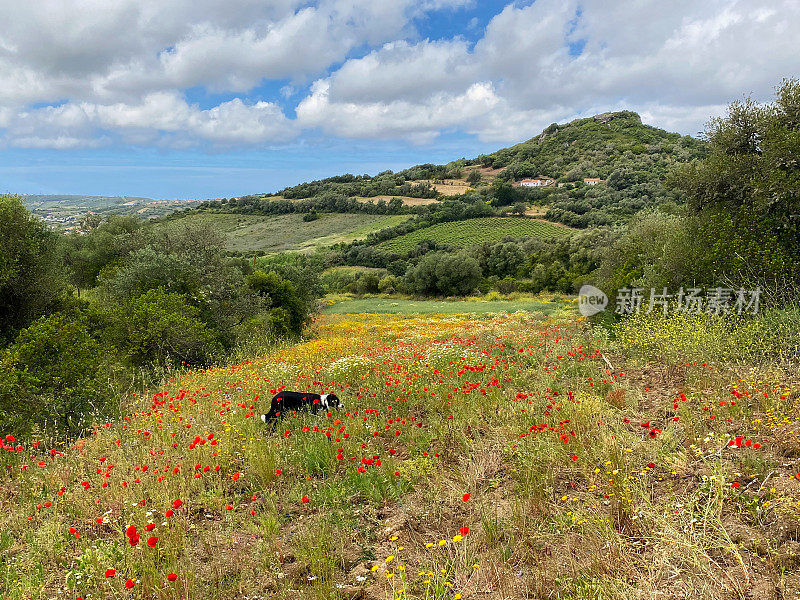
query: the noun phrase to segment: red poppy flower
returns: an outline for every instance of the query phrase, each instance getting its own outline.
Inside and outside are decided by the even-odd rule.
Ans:
[[[165,516],[168,517],[168,518],[173,516],[173,514],[174,514],[172,509],[168,509],[165,513]]]
[[[468,534],[470,530],[468,526],[464,526],[459,529],[459,533],[463,536],[465,536]]]
[[[151,523],[145,526],[145,531],[149,532],[154,530],[153,529],[155,528],[155,524]]]
[[[647,464],[647,466],[652,469],[656,467],[655,463],[651,462]]]
[[[303,496],[301,499],[304,504],[309,502],[309,498],[307,496]]]
[[[116,575],[116,570],[114,569],[107,569],[105,572],[105,578],[114,578]]]
[[[167,577],[168,581],[173,582],[177,580],[177,575],[174,573],[170,573]]]
[[[132,579],[128,578],[125,584],[126,589],[130,589],[134,587],[135,586],[135,582]]]
[[[470,499],[471,495],[470,493],[465,493],[462,497],[462,501],[466,503]]]
[[[159,539],[159,537],[155,536],[150,536],[147,541],[147,545],[152,548],[155,548]]]
[[[183,504],[182,499],[178,498],[173,501],[173,508],[177,509],[184,505]]]
[[[241,473],[237,472],[232,475],[232,479],[233,481],[237,481],[239,478]]]
[[[740,489],[741,488],[741,484],[738,482],[733,482],[731,485],[732,487],[736,489]]]

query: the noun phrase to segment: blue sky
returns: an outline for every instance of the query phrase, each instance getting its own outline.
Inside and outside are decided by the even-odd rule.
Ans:
[[[723,113],[728,102],[749,95],[766,102],[781,78],[795,76],[800,43],[788,27],[800,19],[800,7],[794,0],[675,0],[669,3],[652,0],[540,0],[514,3],[467,0],[159,0],[63,0],[21,4],[0,0],[0,18],[5,24],[0,49],[0,192],[147,196],[163,198],[212,198],[273,191],[299,182],[345,172],[372,173],[427,162],[442,163],[487,152],[527,139],[549,124],[610,110],[635,109],[647,124],[696,135],[708,119]]]

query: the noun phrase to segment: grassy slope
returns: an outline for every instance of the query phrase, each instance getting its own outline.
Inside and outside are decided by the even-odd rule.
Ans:
[[[507,236],[516,237],[534,237],[545,238],[560,237],[569,234],[570,230],[566,227],[531,219],[494,217],[444,223],[417,230],[403,236],[381,243],[377,247],[391,251],[406,252],[414,248],[419,242],[428,239],[457,247],[464,247],[480,243],[497,241]]]
[[[316,338],[231,367],[183,373],[134,402],[130,416],[50,455],[43,446],[5,453],[0,496],[0,596],[11,599],[64,597],[153,598],[396,598],[401,588],[407,598],[596,598],[787,598],[799,588],[798,545],[797,426],[800,409],[780,370],[734,368],[708,356],[705,363],[637,363],[628,346],[598,341],[575,319],[520,314],[512,316],[447,316],[327,315],[316,322]],[[346,413],[284,420],[273,433],[256,419],[277,387],[321,390],[325,381],[346,401]],[[131,547],[124,531],[135,524],[142,539]],[[741,448],[727,443],[741,435]],[[614,371],[598,352],[607,352]]]
[[[291,250],[304,250],[322,246],[328,246],[341,242],[348,242],[364,238],[371,232],[398,224],[409,218],[409,215],[378,215],[325,213],[320,215],[319,219],[307,223],[302,221],[302,215],[296,214],[265,216],[218,213],[199,213],[168,221],[162,226],[178,229],[187,224],[199,224],[210,225],[225,237],[225,248],[230,251],[260,251],[277,252]]]

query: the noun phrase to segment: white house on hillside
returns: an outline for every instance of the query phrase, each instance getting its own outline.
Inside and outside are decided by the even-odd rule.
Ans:
[[[603,182],[605,181],[599,178],[585,178],[584,177],[583,182],[587,185],[593,186]]]
[[[538,178],[528,179],[524,179],[519,182],[519,185],[523,187],[544,187],[552,185],[556,182],[554,179],[547,177],[540,177]]]

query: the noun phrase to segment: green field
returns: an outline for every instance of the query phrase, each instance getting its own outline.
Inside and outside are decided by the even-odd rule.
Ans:
[[[490,217],[443,223],[421,229],[382,243],[378,247],[384,250],[398,252],[406,252],[412,249],[423,240],[430,239],[445,244],[460,248],[482,243],[497,241],[507,236],[549,238],[569,235],[570,230],[563,226],[531,219],[501,217]]]
[[[548,315],[561,314],[575,314],[575,303],[568,300],[539,298],[538,299],[528,298],[517,300],[477,300],[473,299],[460,301],[412,300],[389,298],[355,298],[338,301],[322,310],[323,314],[449,314],[468,313],[477,314],[500,313],[511,313],[517,311],[525,311],[543,313]]]
[[[377,215],[359,214],[321,213],[317,221],[303,222],[301,214],[274,215],[245,215],[225,213],[197,213],[166,222],[161,227],[179,229],[184,226],[209,225],[224,237],[226,250],[243,252],[254,251],[276,252],[287,251],[309,251],[317,248],[364,238],[370,233],[386,227],[394,226],[408,219],[411,215]]]

